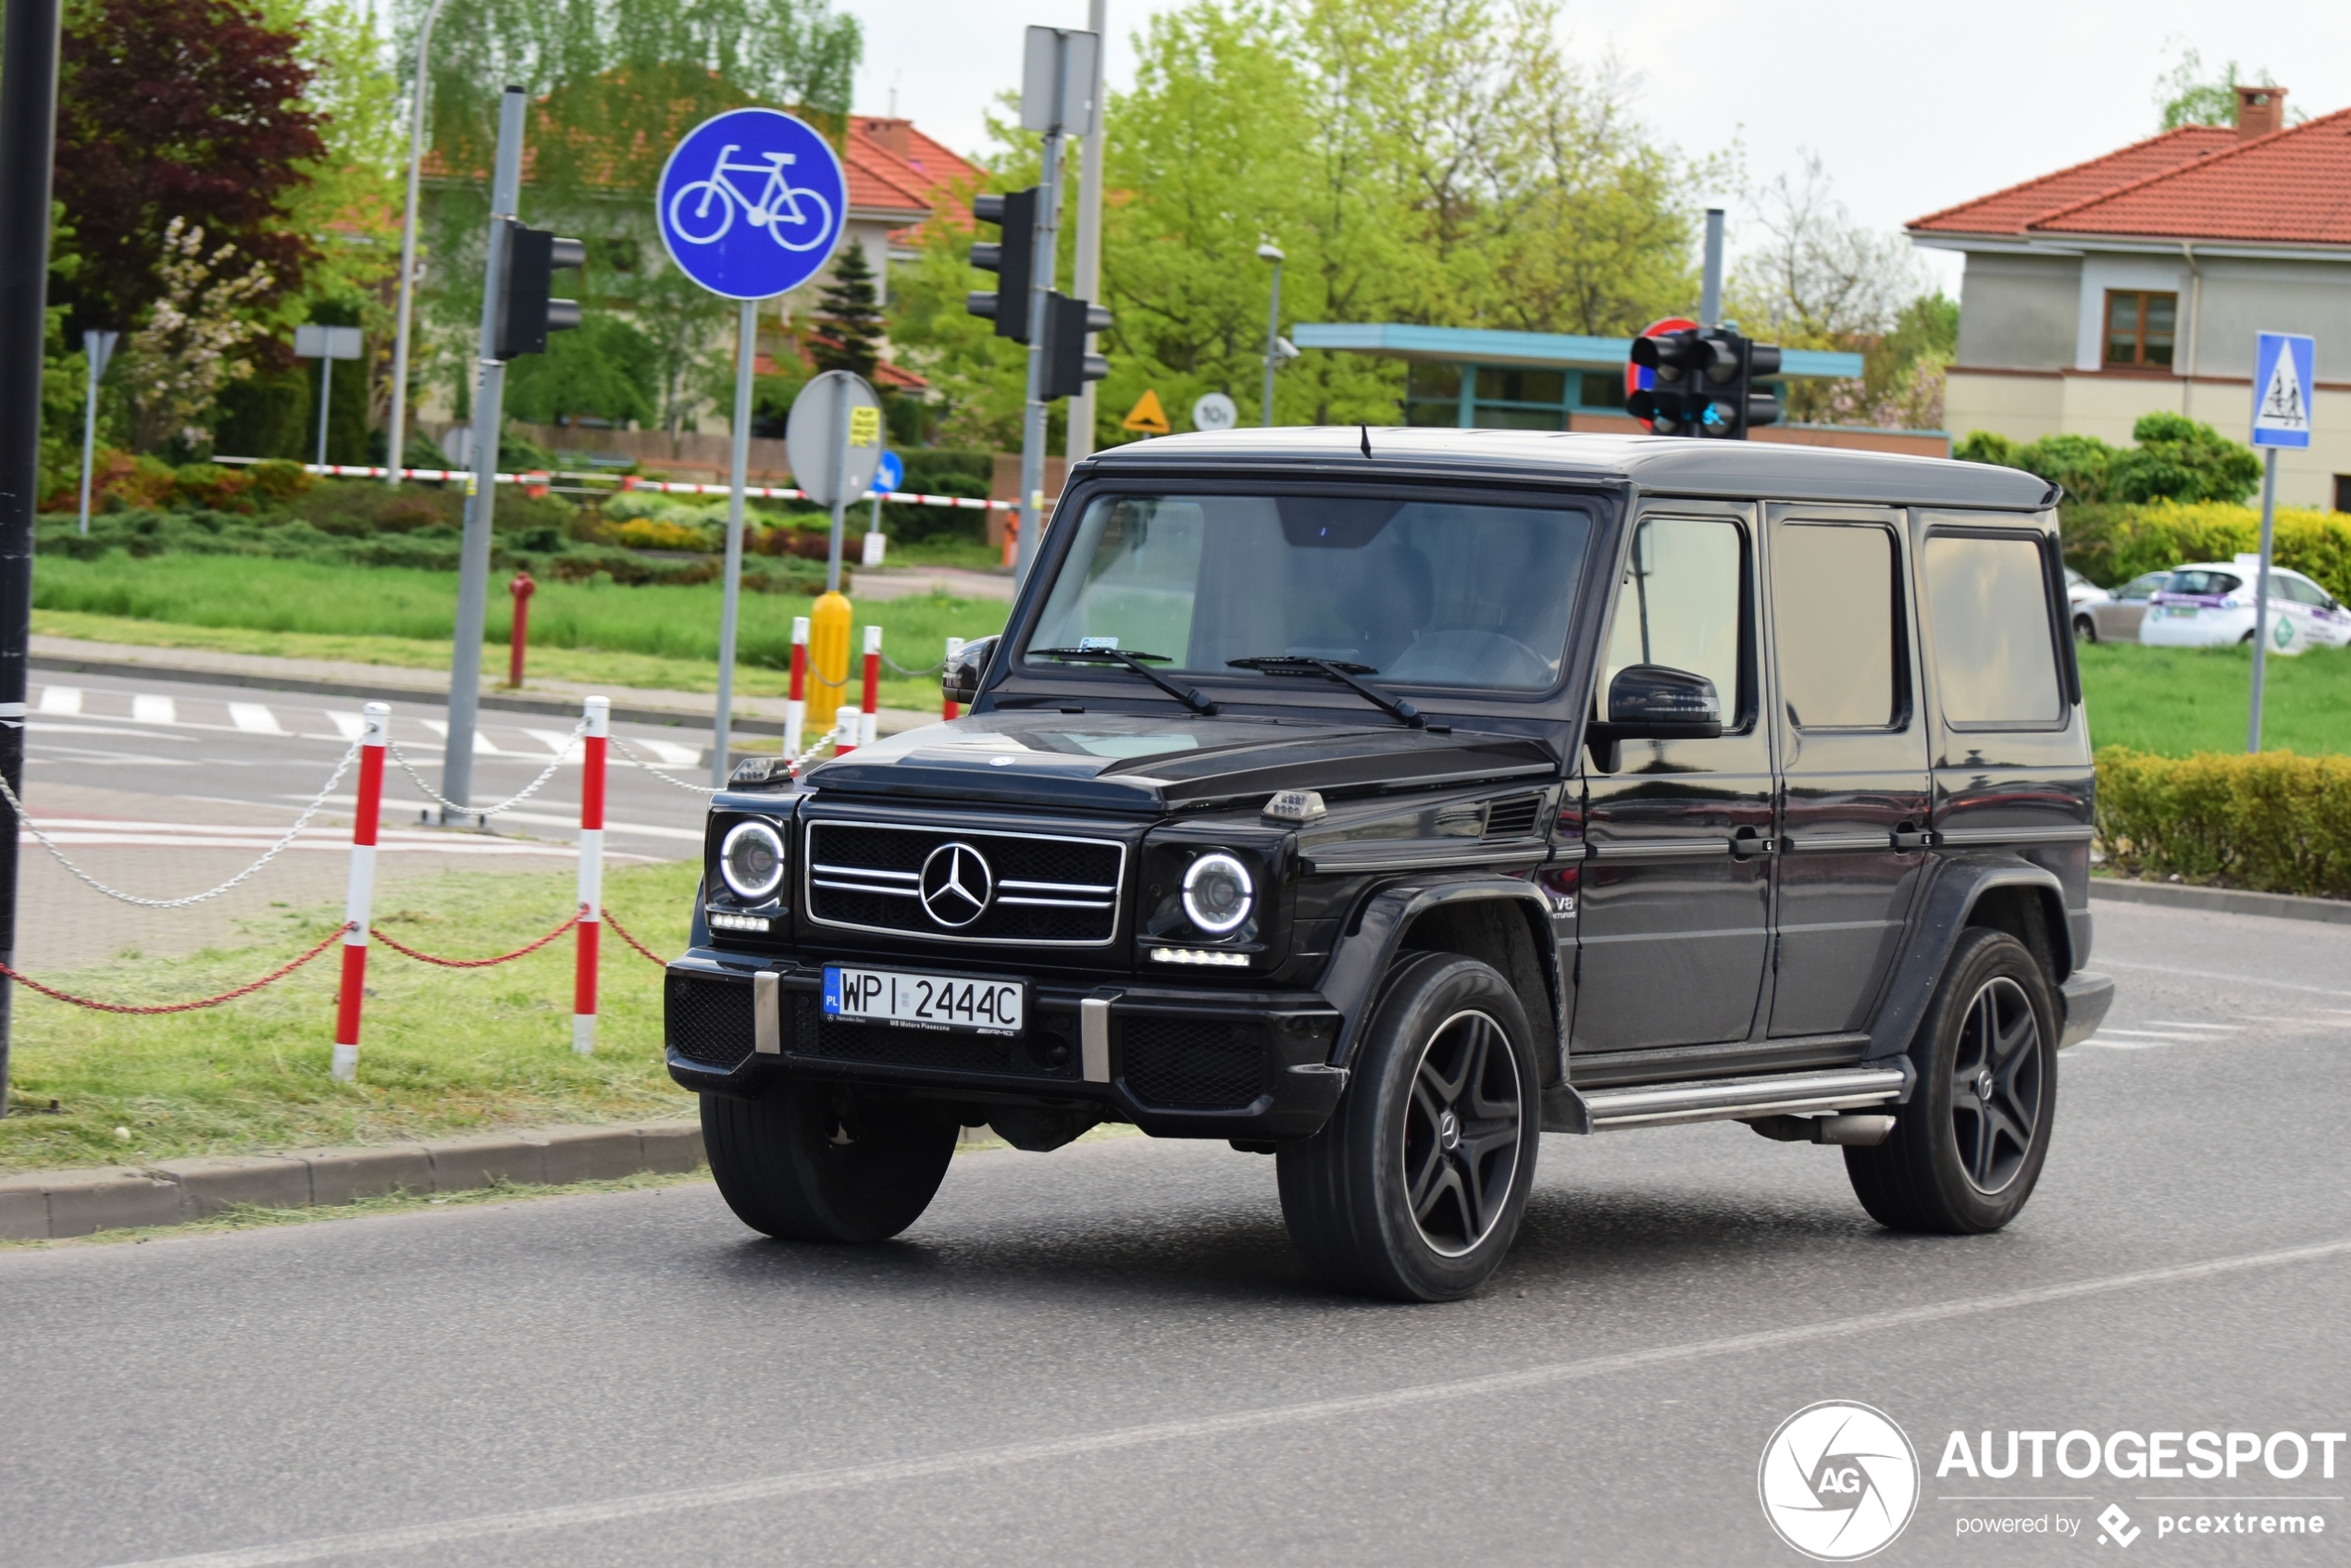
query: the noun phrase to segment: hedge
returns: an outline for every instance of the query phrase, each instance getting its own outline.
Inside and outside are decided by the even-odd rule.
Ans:
[[[2137,505],[2070,505],[2063,507],[2062,532],[2067,563],[2093,580],[2112,587],[2140,575],[2196,561],[2225,561],[2258,549],[2259,515],[2254,507],[2220,503],[2182,504],[2166,502]],[[2281,506],[2274,516],[2275,563],[2309,575],[2340,600],[2351,604],[2351,515]]]
[[[2263,891],[2342,898],[2351,897],[2351,755],[2305,756],[2281,751],[2249,754],[2202,753],[2187,758],[2171,758],[2110,746],[2097,752],[2097,824],[2109,866],[2129,875],[2216,883]]]

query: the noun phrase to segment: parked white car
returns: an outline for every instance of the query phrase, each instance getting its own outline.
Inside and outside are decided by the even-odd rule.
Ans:
[[[2240,554],[2229,563],[2195,563],[2175,568],[2163,587],[2153,594],[2138,632],[2141,643],[2155,646],[2206,647],[2249,643],[2255,635],[2257,554]],[[2317,583],[2301,573],[2271,566],[2270,647],[2279,653],[2297,654],[2311,646],[2340,647],[2351,642],[2351,614]]]

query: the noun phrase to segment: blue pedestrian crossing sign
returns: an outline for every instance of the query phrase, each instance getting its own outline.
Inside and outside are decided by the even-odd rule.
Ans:
[[[2255,398],[2251,442],[2256,447],[2307,448],[2310,444],[2312,398],[2314,388],[2315,340],[2307,335],[2265,332],[2258,333],[2253,386]]]
[[[765,300],[800,286],[823,269],[842,237],[847,204],[846,177],[835,150],[816,130],[793,116],[771,109],[744,107],[716,116],[687,133],[664,168],[656,196],[658,227],[668,255],[697,284],[720,296],[737,300]]]

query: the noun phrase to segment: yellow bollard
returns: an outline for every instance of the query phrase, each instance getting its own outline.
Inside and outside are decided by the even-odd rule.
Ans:
[[[812,740],[827,732],[834,725],[836,713],[845,701],[850,663],[852,604],[848,597],[835,591],[817,597],[810,617],[809,666],[803,734]]]

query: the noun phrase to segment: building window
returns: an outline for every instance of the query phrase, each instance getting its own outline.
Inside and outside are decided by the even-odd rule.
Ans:
[[[1622,372],[1583,372],[1579,379],[1579,410],[1594,412],[1622,412],[1625,402],[1624,381]]]
[[[2332,510],[2339,513],[2351,513],[2351,474],[2332,475],[2333,488]]]
[[[1406,420],[1409,425],[1456,429],[1461,423],[1463,367],[1458,364],[1414,362],[1408,367]]]
[[[2149,367],[2169,369],[2172,365],[2177,318],[2177,293],[2108,290],[2107,293],[2105,365],[2110,367]]]

